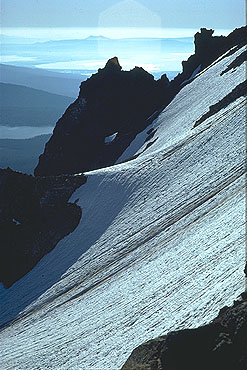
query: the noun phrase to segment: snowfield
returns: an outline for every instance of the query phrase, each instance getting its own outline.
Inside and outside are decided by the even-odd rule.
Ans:
[[[246,99],[242,97],[225,107],[198,126],[193,128],[196,121],[209,110],[209,106],[219,101],[244,80],[244,65],[219,76],[235,58],[243,52],[243,48],[201,72],[181,90],[172,102],[153,123],[155,133],[148,143],[153,142],[146,150],[145,135],[141,133],[127,150],[131,153],[137,152],[141,153],[136,159],[110,167],[86,173],[88,181],[72,195],[71,202],[79,198],[78,204],[82,207],[82,219],[76,230],[65,238],[24,277],[7,290],[2,285],[0,292],[2,330],[0,334],[1,359],[0,368],[4,370],[32,370],[119,369],[134,348],[145,341],[176,329],[197,327],[212,320],[224,305],[231,304],[244,289],[244,186],[245,160],[244,125]]]

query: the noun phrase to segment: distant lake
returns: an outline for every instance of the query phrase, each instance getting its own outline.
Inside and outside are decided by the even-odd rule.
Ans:
[[[50,126],[40,127],[34,127],[26,126],[16,127],[0,126],[0,139],[26,139],[45,134],[51,134],[54,128],[54,127]]]

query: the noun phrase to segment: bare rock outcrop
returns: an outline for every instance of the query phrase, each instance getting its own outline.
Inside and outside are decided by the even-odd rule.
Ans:
[[[100,69],[86,81],[81,84],[79,98],[70,106],[62,117],[57,123],[53,134],[46,145],[44,153],[40,156],[38,165],[35,170],[35,174],[40,176],[83,172],[113,164],[140,131],[148,125],[147,118],[161,107],[163,98],[169,82],[165,75],[160,81],[155,81],[153,76],[141,68],[136,67],[129,71],[122,71],[118,58],[114,57],[107,62],[104,68]]]
[[[247,34],[247,27],[243,27],[233,31],[229,36],[213,36],[214,31],[203,28],[195,34],[195,53],[182,63],[183,71],[170,83],[165,74],[156,82],[153,76],[142,68],[136,67],[129,71],[123,71],[117,57],[111,58],[102,69],[81,84],[79,96],[74,103],[70,105],[63,116],[57,123],[52,136],[46,145],[44,153],[40,156],[38,165],[34,173],[39,176],[83,172],[114,164],[138,133],[145,129],[150,122],[148,118],[151,116],[155,118],[164,107],[168,105],[183,86],[191,81],[197,73],[203,70],[226,52],[231,53],[233,48],[238,48],[246,44]]]
[[[34,267],[37,262],[46,254],[52,250],[61,239],[73,231],[79,223],[82,211],[80,207],[75,204],[69,203],[68,200],[73,192],[80,186],[86,182],[86,177],[83,175],[73,176],[65,175],[61,176],[37,177],[16,172],[8,168],[4,170],[0,169],[0,280],[6,287],[10,286]]]

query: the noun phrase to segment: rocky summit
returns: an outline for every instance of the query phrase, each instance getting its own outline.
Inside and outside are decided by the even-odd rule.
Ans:
[[[81,85],[78,99],[69,107],[63,116],[57,123],[52,137],[46,145],[44,154],[40,156],[39,163],[35,171],[35,175],[50,175],[81,172],[107,166],[113,164],[139,132],[148,125],[147,118],[162,106],[162,99],[169,82],[164,76],[160,81],[155,81],[153,76],[141,68],[136,67],[130,71],[122,71],[118,58],[114,57],[107,62],[105,66]]]
[[[40,176],[78,173],[108,166],[114,164],[136,136],[150,124],[150,118],[155,119],[163,108],[167,106],[185,84],[189,83],[197,73],[202,71],[226,51],[232,48],[239,48],[244,45],[247,35],[246,26],[234,31],[227,37],[222,36],[218,37],[213,36],[214,31],[203,28],[195,35],[195,54],[182,63],[183,70],[171,83],[165,74],[157,82],[153,76],[142,68],[136,67],[129,71],[123,71],[117,57],[110,58],[102,69],[81,84],[79,96],[74,103],[70,105],[62,117],[58,120],[52,136],[45,147],[44,153],[40,156],[38,165],[33,173]]]

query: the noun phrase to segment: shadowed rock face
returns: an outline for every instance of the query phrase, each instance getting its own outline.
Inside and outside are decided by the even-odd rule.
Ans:
[[[81,208],[75,204],[68,203],[68,200],[74,190],[86,182],[86,178],[84,175],[76,176],[67,176],[35,177],[8,170],[0,170],[0,280],[6,287],[10,286],[34,267],[37,262],[47,253],[51,251],[62,238],[67,235],[75,229],[79,222],[81,217]]]
[[[203,370],[243,370],[247,368],[247,298],[245,293],[240,301],[235,302],[232,307],[226,307],[221,310],[217,318],[211,324],[194,329],[181,330],[176,332],[172,332],[165,336],[150,341],[136,348],[122,368],[122,370],[180,370],[178,369]]]
[[[218,37],[213,36],[214,31],[203,28],[195,36],[195,53],[187,61],[182,63],[184,71],[169,83],[165,74],[160,80],[155,81],[154,77],[141,68],[136,67],[130,71],[122,71],[117,57],[110,59],[104,68],[99,70],[86,81],[81,84],[79,97],[68,109],[57,123],[53,134],[46,145],[44,153],[40,156],[39,163],[34,173],[39,176],[82,172],[114,164],[138,133],[145,129],[149,123],[148,117],[156,111],[160,111],[171,102],[174,97],[185,84],[190,82],[190,78],[195,70],[201,71],[232,47],[239,47],[246,43],[247,33],[247,27],[243,27],[234,31],[227,37],[222,36]],[[105,138],[116,134],[113,140],[105,142]]]
[[[107,62],[105,67],[81,84],[79,97],[67,110],[62,118],[58,121],[52,137],[46,145],[44,154],[40,156],[39,163],[35,171],[35,175],[45,175],[82,172],[113,164],[126,148],[137,134],[148,125],[147,118],[162,105],[162,98],[169,83],[168,79],[164,76],[160,81],[155,81],[153,76],[141,68],[136,67],[130,71],[123,71],[116,56]],[[105,143],[105,138],[117,133],[114,140]]]
[[[183,73],[190,69],[191,67],[196,68],[200,63],[202,70],[216,60],[216,59],[229,50],[234,47],[241,47],[246,44],[247,31],[247,27],[243,27],[233,31],[233,32],[226,37],[224,36],[213,36],[214,30],[210,29],[201,28],[200,32],[196,32],[194,40],[195,48],[195,54],[190,57],[186,62],[183,62]]]
[[[199,67],[199,72],[203,70],[218,59],[222,55],[228,51],[229,56],[232,53],[231,48],[239,48],[246,44],[247,34],[247,26],[240,28],[236,29],[226,37],[224,36],[213,36],[214,30],[210,29],[201,28],[200,32],[197,32],[194,37],[195,53],[189,57],[187,61],[182,62],[183,71],[170,83],[166,98],[166,106],[173,98],[181,88],[184,83],[190,83],[185,81],[190,78],[194,71]]]

